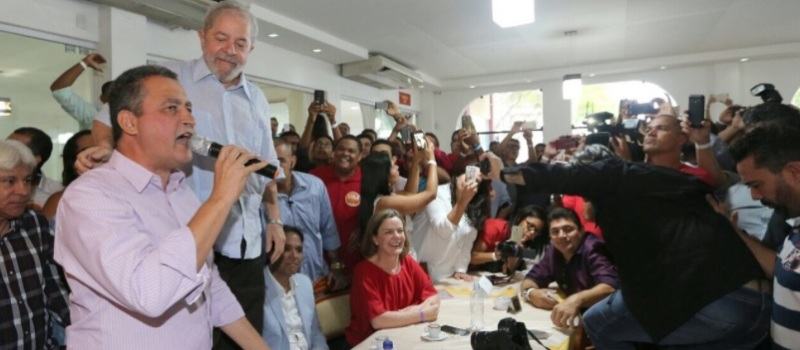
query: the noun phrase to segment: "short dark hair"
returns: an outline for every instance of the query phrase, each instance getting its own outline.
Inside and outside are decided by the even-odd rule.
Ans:
[[[371,143],[375,141],[372,137],[371,135],[363,133],[362,133],[357,136],[357,139],[363,139],[365,138],[370,140],[370,144]]]
[[[427,136],[431,137],[434,141],[434,146],[437,148],[439,148],[440,144],[438,137],[432,132],[425,132],[424,135]]]
[[[113,85],[113,79],[112,81],[108,81],[104,83],[101,87],[101,95],[108,97],[108,95]]]
[[[285,236],[288,236],[289,233],[292,233],[297,234],[301,241],[302,242],[304,242],[304,236],[301,230],[297,227],[289,225],[285,225],[284,224],[283,229]]]
[[[78,147],[78,140],[84,136],[91,136],[91,130],[86,129],[78,132],[68,139],[64,146],[62,154],[63,161],[62,180],[62,185],[66,187],[79,176],[74,164],[75,164],[79,150]]]
[[[280,138],[282,139],[287,136],[294,136],[300,138],[300,136],[297,132],[290,130],[286,131],[285,131],[280,134]]]
[[[359,235],[354,235],[351,237],[358,237],[357,241],[351,242],[356,245],[358,250],[365,258],[369,258],[377,253],[378,248],[371,239],[376,236],[380,227],[386,219],[393,218],[399,218],[403,222],[404,232],[405,230],[405,223],[404,216],[394,209],[384,209],[374,214],[369,220],[366,226],[366,230],[361,232]],[[410,250],[410,240],[407,233],[405,233],[406,237],[403,249],[400,255],[401,261]]]
[[[378,135],[376,131],[372,129],[365,129],[360,133],[362,134],[369,135],[369,136],[371,139],[371,141],[375,141],[377,139],[377,135]]]
[[[363,152],[363,148],[361,143],[357,137],[352,135],[343,135],[342,137],[337,140],[336,141],[334,145],[334,151],[342,141],[349,140],[354,141],[357,145],[359,152]]]
[[[122,134],[122,130],[117,119],[119,112],[125,110],[132,112],[136,117],[141,116],[142,112],[142,103],[147,93],[143,85],[144,80],[151,77],[163,77],[177,81],[177,75],[170,70],[164,67],[156,65],[145,65],[130,69],[122,73],[118,78],[114,80],[109,96],[110,118],[114,142],[118,141]]]
[[[795,127],[800,128],[800,112],[794,107],[789,105],[777,103],[763,103],[746,110],[742,117],[743,123],[747,126],[757,126],[763,124],[787,124]]]
[[[730,147],[729,152],[736,163],[740,163],[746,158],[752,156],[757,168],[767,168],[771,173],[779,173],[789,162],[800,161],[800,148],[797,143],[800,138],[800,129],[791,126],[770,124],[759,127],[746,134],[738,141]]]
[[[389,141],[385,139],[378,139],[373,142],[371,146],[371,151],[370,149],[371,153],[375,147],[379,145],[384,145],[389,146],[392,151],[392,156],[395,156],[394,152],[394,148],[393,144]]]
[[[561,219],[568,220],[572,222],[577,226],[578,230],[583,230],[583,226],[577,214],[573,209],[569,208],[560,207],[556,207],[549,211],[547,220],[548,227],[552,221]]]
[[[49,135],[40,129],[33,127],[22,127],[17,129],[13,132],[14,134],[27,136],[31,139],[26,145],[35,156],[39,156],[41,158],[41,162],[37,166],[37,172],[41,167],[51,156],[53,149],[53,144]]]

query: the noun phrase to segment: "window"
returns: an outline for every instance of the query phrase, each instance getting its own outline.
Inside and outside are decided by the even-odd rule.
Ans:
[[[619,104],[622,99],[635,100],[640,103],[650,101],[655,98],[665,99],[671,101],[673,106],[677,105],[673,97],[659,86],[645,81],[627,81],[623,82],[617,82],[600,84],[584,85],[582,95],[579,100],[572,100],[572,115],[571,120],[572,122],[573,134],[587,133],[584,122],[587,116],[595,113],[606,112],[610,112],[616,116],[619,112]]]
[[[387,139],[390,135],[392,129],[394,128],[395,124],[394,118],[388,115],[385,110],[381,109],[374,109],[374,106],[368,106],[374,110],[375,121],[374,128],[377,133],[379,138],[383,139]],[[406,116],[410,116],[410,122],[416,125],[416,112],[404,109],[401,107],[399,107],[400,113]]]
[[[794,95],[790,103],[795,106],[800,107],[800,89],[798,89]]]
[[[494,141],[500,142],[510,130],[514,122],[520,121],[534,124],[533,139],[534,144],[543,142],[543,122],[542,91],[537,89],[509,92],[495,93],[481,96],[472,101],[465,110],[464,115],[470,115],[485,149],[489,149],[489,145]],[[521,147],[518,159],[519,163],[528,159],[527,147]],[[521,132],[513,137],[525,145],[525,141]],[[461,117],[457,122],[456,129],[461,128]],[[441,139],[446,140],[450,135],[439,135]]]
[[[350,127],[351,133],[357,134],[364,129],[363,108],[369,108],[373,107],[356,102],[342,99],[341,102],[341,111],[337,111],[337,123],[345,123]]]

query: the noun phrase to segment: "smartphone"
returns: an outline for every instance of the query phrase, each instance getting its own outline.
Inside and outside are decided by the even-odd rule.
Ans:
[[[467,115],[463,115],[465,116],[462,116],[462,129],[466,129],[472,133],[476,133],[476,130],[472,120],[471,116]]]
[[[406,125],[401,128],[400,133],[401,139],[404,144],[410,144],[413,140],[413,131],[409,125]]]
[[[424,133],[423,131],[418,131],[414,132],[413,137],[416,143],[418,149],[423,150],[421,149],[425,149],[427,144]]]
[[[610,133],[606,132],[595,132],[597,133],[590,134],[586,136],[585,144],[587,145],[595,144],[599,144],[611,149],[610,139],[611,137]]]
[[[314,102],[322,104],[324,104],[326,100],[325,95],[325,91],[323,90],[314,90]]]
[[[539,339],[545,339],[549,337],[550,335],[550,333],[545,331],[534,329],[528,329],[529,333],[529,340],[530,338],[531,340],[530,335],[532,335]]]
[[[537,122],[535,121],[526,121],[528,122],[524,122],[521,127],[521,130],[525,131],[530,130],[536,130],[537,128]]]
[[[441,331],[447,333],[455,335],[464,336],[471,334],[468,330],[455,327],[448,325],[442,325],[441,327]]]
[[[480,168],[475,166],[466,166],[465,171],[465,182],[466,184],[475,183],[477,182],[478,174],[480,172]]]
[[[563,138],[556,139],[554,143],[555,148],[558,150],[564,150],[577,147],[578,145],[578,141],[576,138],[572,137],[561,137]]]
[[[522,241],[523,235],[523,230],[520,226],[514,225],[511,230],[510,240],[519,243]]]
[[[719,102],[723,102],[727,100],[729,98],[729,94],[727,93],[723,93],[719,94],[713,94],[712,96],[715,100]]]
[[[701,128],[704,119],[705,101],[705,96],[698,94],[693,94],[689,96],[688,113],[688,118],[690,122],[692,128]]]
[[[659,109],[656,103],[652,102],[648,102],[646,103],[633,103],[628,106],[628,111],[629,115],[633,116],[643,114],[658,114]]]
[[[389,102],[385,101],[381,101],[383,102],[376,102],[375,105],[375,109],[378,110],[388,110],[389,106]]]

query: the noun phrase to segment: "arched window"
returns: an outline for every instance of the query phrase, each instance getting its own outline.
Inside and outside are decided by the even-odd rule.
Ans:
[[[533,143],[543,143],[543,121],[542,90],[536,89],[510,92],[494,93],[481,96],[472,101],[466,108],[463,114],[471,116],[484,148],[488,150],[490,145],[494,141],[501,142],[516,121],[529,122],[528,126],[533,126]],[[518,161],[526,161],[528,156],[526,147],[521,147]],[[525,143],[522,133],[514,136],[524,145]],[[458,118],[456,129],[461,128],[462,118]]]
[[[580,99],[572,100],[572,114],[571,118],[573,131],[573,134],[582,134],[587,132],[586,126],[584,122],[587,116],[595,113],[606,112],[610,112],[616,116],[619,112],[619,105],[621,100],[635,100],[640,103],[648,102],[656,98],[672,101],[673,106],[678,105],[671,95],[658,85],[643,81],[625,81],[588,85],[584,85],[582,94]]]
[[[800,107],[800,87],[796,92],[792,98],[790,103],[795,106]]]

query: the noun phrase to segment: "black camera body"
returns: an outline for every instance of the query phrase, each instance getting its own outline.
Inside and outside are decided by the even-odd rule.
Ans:
[[[761,83],[754,86],[750,91],[753,96],[757,96],[761,98],[764,103],[782,103],[783,99],[779,92],[775,88],[773,84],[765,83]]]
[[[501,259],[505,260],[512,257],[520,257],[522,254],[522,249],[516,242],[509,240],[501,242],[497,245],[496,249],[500,254]]]
[[[473,350],[532,350],[528,338],[528,332],[524,322],[518,322],[510,316],[499,321],[497,331],[482,331],[472,333],[470,341]]]

